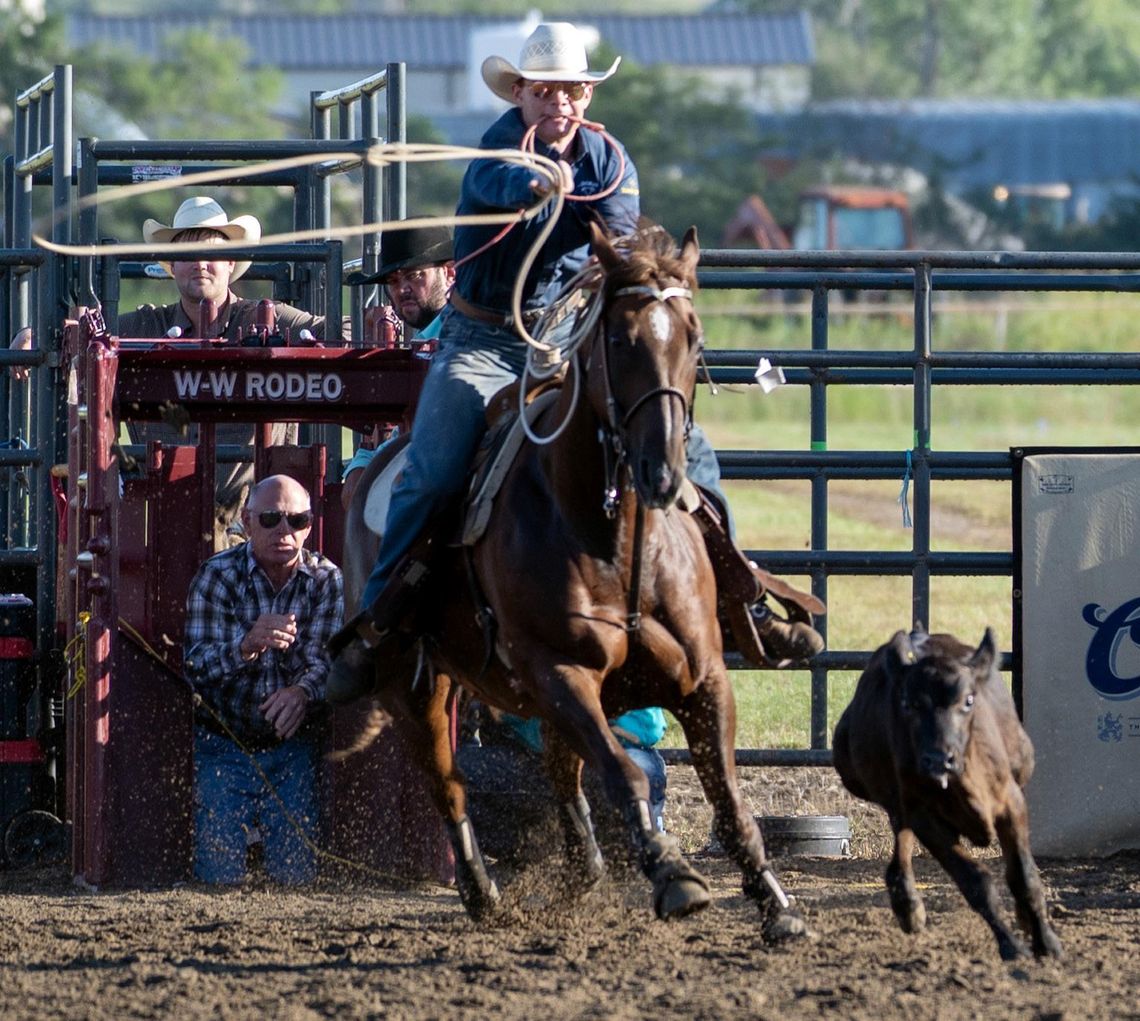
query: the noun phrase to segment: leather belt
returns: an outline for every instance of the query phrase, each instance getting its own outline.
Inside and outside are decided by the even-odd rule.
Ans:
[[[477,321],[501,327],[507,327],[513,324],[513,316],[508,313],[504,313],[474,305],[466,300],[453,289],[448,300],[461,314]],[[523,317],[524,325],[530,325],[537,321],[541,315],[541,310],[525,311]]]

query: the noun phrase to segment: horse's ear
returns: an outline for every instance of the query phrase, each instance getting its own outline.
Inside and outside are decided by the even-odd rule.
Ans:
[[[609,271],[615,269],[623,261],[610,242],[605,232],[597,223],[592,221],[589,226],[591,235],[591,247],[594,254],[598,259],[603,268]]]
[[[694,225],[687,230],[682,241],[680,252],[680,259],[687,267],[690,276],[694,276],[699,257],[700,251],[696,226]]]

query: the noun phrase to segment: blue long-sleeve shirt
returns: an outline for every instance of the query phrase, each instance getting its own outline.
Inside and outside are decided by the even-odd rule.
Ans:
[[[597,195],[620,176],[620,184],[611,194],[595,202],[565,202],[557,224],[529,274],[523,294],[524,309],[548,305],[562,287],[583,265],[589,254],[589,221],[599,217],[611,234],[618,236],[634,232],[640,215],[637,169],[622,146],[619,153],[596,131],[582,127],[567,158],[574,174],[574,196]],[[502,227],[458,225],[455,230],[456,290],[468,302],[497,312],[508,313],[518,268],[550,214],[548,209],[542,215],[515,225],[502,239],[469,261],[462,261],[494,237]],[[469,166],[463,178],[457,215],[468,215],[524,209],[536,200],[530,186],[535,170],[522,165],[494,159],[475,159]],[[485,133],[479,147],[486,149],[518,149],[527,127],[517,106],[504,113]],[[536,141],[536,153],[558,160],[557,152]]]

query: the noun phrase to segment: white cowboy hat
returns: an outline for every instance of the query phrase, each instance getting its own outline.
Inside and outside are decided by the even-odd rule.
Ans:
[[[150,217],[143,224],[143,238],[148,243],[164,243],[172,241],[180,232],[192,229],[208,229],[216,231],[232,241],[246,241],[253,243],[260,239],[262,231],[261,225],[257,218],[251,215],[239,215],[231,221],[223,208],[213,199],[202,195],[186,199],[177,210],[171,225],[165,225]],[[236,262],[230,280],[236,280],[250,268],[250,262]],[[170,273],[170,263],[162,262],[163,267]]]
[[[605,72],[593,72],[588,69],[586,48],[581,34],[575,26],[567,22],[540,23],[525,42],[521,52],[518,68],[502,57],[491,56],[484,61],[481,68],[483,80],[496,95],[510,103],[514,102],[512,87],[517,80],[600,83],[612,76],[622,60],[618,56]]]

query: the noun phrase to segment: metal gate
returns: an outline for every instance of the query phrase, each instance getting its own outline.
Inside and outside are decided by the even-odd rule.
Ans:
[[[938,552],[931,548],[932,482],[982,479],[1012,482],[1014,457],[1010,449],[978,452],[931,449],[931,408],[937,393],[952,387],[987,385],[1103,386],[1124,387],[1140,384],[1140,353],[1101,352],[937,350],[933,337],[934,296],[940,292],[993,293],[1043,292],[1134,293],[1140,290],[1140,255],[1127,253],[884,252],[864,253],[704,250],[698,279],[704,289],[762,291],[805,289],[810,292],[810,350],[711,350],[706,353],[713,382],[756,386],[754,375],[761,353],[782,368],[789,384],[808,388],[810,407],[810,450],[718,450],[723,476],[732,479],[799,479],[811,482],[811,537],[809,550],[754,550],[750,552],[776,573],[811,576],[813,592],[827,602],[829,579],[839,576],[903,576],[911,578],[910,622],[931,622],[930,584],[932,576],[1013,576],[1013,551]],[[913,498],[911,549],[906,552],[831,549],[829,545],[829,482],[841,479],[908,481]],[[913,445],[905,450],[829,451],[828,393],[833,386],[910,386],[913,400]],[[909,293],[913,301],[913,342],[910,348],[890,351],[833,348],[829,341],[831,294],[853,291]],[[810,747],[798,749],[740,749],[736,761],[743,765],[829,765],[828,677],[831,672],[863,669],[873,650],[828,648],[811,665]],[[1015,670],[1015,686],[1020,681],[1011,652],[1002,655],[1002,668]],[[1009,620],[993,622],[1012,636],[1014,624],[1012,605]],[[687,761],[686,752],[666,752],[667,760]]]
[[[709,350],[711,380],[753,387],[757,359],[762,352],[784,370],[789,384],[809,390],[810,440],[807,450],[719,450],[725,478],[807,480],[810,485],[810,548],[749,551],[777,573],[810,576],[814,592],[827,601],[829,580],[841,576],[896,576],[911,579],[910,620],[929,621],[932,576],[1013,576],[1012,551],[939,552],[931,548],[932,482],[977,479],[1011,482],[1013,458],[1009,450],[970,452],[931,449],[931,404],[944,388],[979,385],[1100,385],[1126,387],[1140,383],[1140,353],[940,351],[932,338],[933,297],[940,292],[1135,292],[1140,286],[1140,256],[1128,254],[1035,254],[944,252],[865,253],[704,250],[699,275],[704,290],[781,291],[798,288],[810,292],[810,347],[786,350]],[[27,354],[0,349],[0,366],[32,364],[40,377],[32,393],[12,387],[5,372],[0,391],[9,408],[8,449],[0,449],[6,542],[0,553],[1,586],[35,590],[41,671],[47,671],[55,641],[56,522],[49,469],[63,460],[64,375],[58,362],[62,320],[69,306],[98,291],[113,317],[118,277],[142,272],[141,264],[76,265],[29,245],[32,183],[51,184],[53,205],[64,209],[71,200],[70,69],[59,69],[17,100],[17,156],[6,166],[7,221],[0,269],[8,276],[7,333],[35,318],[42,347]],[[231,163],[239,180],[243,163],[298,152],[364,151],[375,135],[378,78],[313,98],[311,141],[282,143],[130,143],[81,141],[78,195],[92,195],[101,185],[120,182],[134,160],[179,162],[193,145],[196,159]],[[829,547],[829,483],[842,479],[908,479],[913,499],[913,528],[909,551],[840,550]],[[913,395],[913,444],[906,450],[829,451],[829,389],[862,385],[910,387]],[[911,296],[914,326],[911,346],[892,351],[833,348],[829,337],[835,291],[904,292]],[[743,765],[823,765],[829,763],[827,706],[830,673],[862,669],[873,650],[830,648],[812,664],[809,746],[796,749],[740,749],[736,759]],[[235,253],[325,266],[324,281],[267,267],[265,273],[279,273],[286,296],[339,316],[339,258],[320,245]],[[264,181],[296,188],[296,223],[303,227],[328,223],[327,172]],[[366,221],[386,207],[391,218],[405,213],[401,174],[385,182],[366,175],[362,213]],[[382,80],[388,87],[390,138],[400,140],[403,121],[402,66],[390,65]],[[89,215],[80,212],[75,227],[80,241],[98,237]],[[71,217],[55,218],[52,239],[70,241]],[[365,238],[363,262],[375,263],[379,240]],[[361,306],[370,297],[357,295],[352,311],[355,329],[361,330]],[[352,136],[353,103],[360,103],[360,134]],[[1002,667],[1017,666],[1007,651]],[[332,110],[341,134],[333,135]]]

